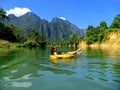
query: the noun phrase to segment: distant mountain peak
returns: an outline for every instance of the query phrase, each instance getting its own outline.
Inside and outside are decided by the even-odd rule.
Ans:
[[[37,16],[35,13],[31,12],[27,12],[26,14],[29,15],[36,15]],[[25,15],[25,14],[24,14],[24,15]]]
[[[17,17],[13,14],[9,14],[8,17]]]
[[[32,11],[28,8],[26,8],[14,7],[14,8],[6,11],[6,13],[7,15],[12,14],[13,14],[17,17],[19,17],[27,13],[27,12],[31,12]]]
[[[80,36],[84,35],[83,34],[82,31],[83,33],[82,29],[79,28],[67,20],[63,17],[54,17],[49,23],[48,21],[44,19],[40,19],[40,17],[36,15],[36,14],[32,12],[29,12],[19,17],[17,17],[13,15],[9,15],[10,19],[9,21],[6,21],[6,23],[11,24],[13,24],[18,27],[23,31],[20,32],[24,35],[28,34],[29,33],[33,30],[36,30],[42,34],[48,39],[53,40],[67,40],[69,39],[71,34],[74,33]]]
[[[61,19],[65,21],[67,19],[63,17],[58,17]]]
[[[26,20],[26,18],[33,19],[42,19],[34,13],[32,12],[27,12],[27,13],[19,17],[24,17]]]
[[[25,14],[21,16],[27,15],[25,16],[37,16],[35,13],[31,12],[28,12]]]
[[[14,14],[10,14],[8,15],[9,19],[10,20],[8,21],[13,20],[17,18]],[[7,22],[8,20],[4,20]]]

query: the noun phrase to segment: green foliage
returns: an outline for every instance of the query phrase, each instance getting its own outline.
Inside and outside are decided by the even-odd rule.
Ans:
[[[74,33],[73,32],[70,36],[70,39],[68,40],[62,40],[52,41],[48,42],[48,44],[57,45],[64,46],[68,46],[71,45],[69,46],[73,45],[77,46],[79,42],[80,38],[79,36],[78,36]]]
[[[120,31],[120,29],[116,28],[109,28],[109,32],[116,32]]]
[[[19,44],[15,46],[20,47],[35,47],[43,45],[46,45],[47,40],[45,40],[47,39],[38,32],[34,30],[29,34],[26,36],[27,38],[22,37],[20,34],[21,31],[16,27],[15,26],[10,24],[6,25],[1,22],[0,23],[0,28],[1,26],[0,31],[0,39],[7,40],[13,42],[18,42],[25,41],[24,44]],[[1,44],[0,46],[2,47],[4,45]]]
[[[18,28],[12,25],[6,25],[1,22],[0,23],[0,39],[9,40],[7,41],[15,42],[20,40],[20,36],[18,30],[19,32]],[[6,13],[1,7],[0,10],[0,21],[3,21],[4,19],[8,19],[7,15],[6,17]]]
[[[24,42],[23,46],[26,47],[38,47],[39,45],[36,41],[32,40],[26,40],[28,41]]]
[[[77,36],[78,33],[79,36],[81,32],[77,32],[81,30],[75,26],[67,21],[64,21],[58,18],[53,19],[50,23],[44,20],[45,21],[40,20],[39,22],[39,17],[38,17],[32,13],[28,13],[34,17],[36,18],[32,18],[32,21],[31,21],[27,14],[25,15],[23,21],[19,21],[21,20],[21,18],[17,19],[18,21],[18,23],[14,25],[22,25],[22,26],[27,28],[26,31],[22,31],[13,25],[9,24],[10,25],[6,25],[2,23],[3,20],[9,18],[6,16],[6,12],[1,8],[0,9],[0,39],[4,39],[13,42],[24,42],[24,44],[19,44],[16,46],[23,46],[34,47],[44,45],[46,45],[47,41],[45,37],[42,35],[44,35],[48,38],[50,38],[57,41],[52,41],[48,43],[52,44],[50,43],[55,43],[61,45],[77,45],[80,39],[81,38]],[[99,26],[93,27],[95,26],[89,25],[86,31],[86,35],[84,39],[86,40],[87,44],[100,43],[101,43],[107,40],[107,36],[109,35],[109,32],[112,32],[120,30],[120,14],[118,14],[114,19],[110,27],[108,29],[107,23],[105,21],[101,21]],[[29,21],[30,23],[29,28],[25,26],[28,26],[25,24],[26,22],[23,22],[26,17],[27,19],[27,24]],[[38,26],[35,26],[33,27],[33,21],[37,23],[34,23],[34,24]],[[42,34],[38,33],[41,32]],[[1,43],[0,48],[2,45]],[[28,33],[30,34],[25,34]],[[20,35],[23,34],[25,35]],[[40,26],[39,24],[40,22]],[[75,33],[73,33],[74,31]],[[77,34],[75,34],[76,32]],[[21,26],[20,27],[21,29]],[[35,29],[37,30],[34,30]],[[26,33],[23,33],[24,32]]]
[[[45,37],[38,32],[34,30],[29,34],[28,33],[27,40],[37,41],[36,42],[40,45],[46,45],[47,41]]]
[[[4,19],[8,19],[8,16],[7,18],[6,13],[3,8],[0,8],[0,21],[3,21]]]
[[[0,39],[8,40],[9,41],[13,42],[20,41],[21,40],[21,36],[19,34],[19,29],[16,27],[12,25],[6,25],[0,22]]]
[[[78,45],[79,41],[79,37],[74,33],[72,33],[70,37],[70,44],[73,45],[73,44]]]
[[[94,36],[93,38],[94,33],[94,29],[96,29],[91,25],[89,25],[87,29],[85,39],[87,43],[88,44],[92,44],[93,42]]]
[[[11,43],[5,40],[0,40],[0,48],[4,48],[2,47],[6,48],[9,48],[11,45]]]
[[[20,35],[21,31],[19,28],[11,24],[9,24],[5,26],[9,27],[12,32],[14,36],[14,41],[12,42],[19,42],[24,41],[22,39],[24,38]]]
[[[100,23],[100,27],[103,29],[108,29],[107,23],[105,21],[101,21]]]
[[[88,28],[86,32],[86,37],[85,37],[87,44],[100,43],[103,41],[104,41],[105,33],[106,29],[108,28],[106,23],[107,22],[103,21],[101,23],[100,21],[100,26],[95,27],[91,26],[88,26]]]
[[[120,14],[119,14],[116,16],[115,17],[110,27],[111,28],[120,28]]]
[[[12,42],[16,40],[14,39],[16,39],[14,34],[12,30],[9,26],[7,26],[2,23],[0,23],[0,28],[1,26],[0,31],[0,39],[9,40],[7,41],[12,41]]]
[[[106,41],[108,36],[110,32],[115,32],[119,30],[120,30],[119,27],[120,29],[120,15],[117,15],[114,19],[109,29],[105,21],[101,21],[99,26],[95,27],[91,26],[88,26],[86,33],[85,39],[87,43],[87,44],[100,43],[105,42]]]

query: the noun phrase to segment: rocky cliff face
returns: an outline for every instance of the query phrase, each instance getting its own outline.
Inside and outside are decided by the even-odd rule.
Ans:
[[[13,15],[9,15],[9,21],[5,21],[5,23],[10,24],[12,24],[18,27],[22,30],[23,35],[27,35],[26,34],[31,32],[32,30],[36,30],[45,36],[47,39],[52,40],[67,40],[69,39],[71,34],[74,33],[80,36],[83,36],[84,35],[84,31],[73,24],[67,20],[64,20],[60,18],[53,18],[51,22],[46,21],[48,20],[42,19],[32,12],[28,12],[30,13],[26,13],[25,15],[18,17],[17,17]]]

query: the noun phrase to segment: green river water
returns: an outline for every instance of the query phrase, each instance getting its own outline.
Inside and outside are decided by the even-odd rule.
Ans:
[[[41,49],[41,48],[28,49],[24,48],[10,49],[0,49],[0,90],[120,90],[120,51],[118,50],[112,50],[92,49],[88,48],[88,49],[82,51],[81,55],[76,55],[74,58],[70,59],[66,59],[50,60],[49,55],[50,51],[49,47]],[[61,50],[66,51],[70,51],[75,50],[77,49],[69,48],[58,48]]]

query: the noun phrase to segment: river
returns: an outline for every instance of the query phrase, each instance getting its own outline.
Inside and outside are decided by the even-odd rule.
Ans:
[[[74,58],[70,59],[64,59],[50,60],[49,56],[50,48],[48,47],[46,48],[34,48],[30,49],[26,48],[6,49],[0,49],[0,90],[120,90],[120,51],[118,50],[115,51],[113,50],[93,49],[89,48],[85,50],[84,49],[80,55],[76,55]],[[58,48],[61,50],[65,51],[69,51],[76,50],[73,48]]]

